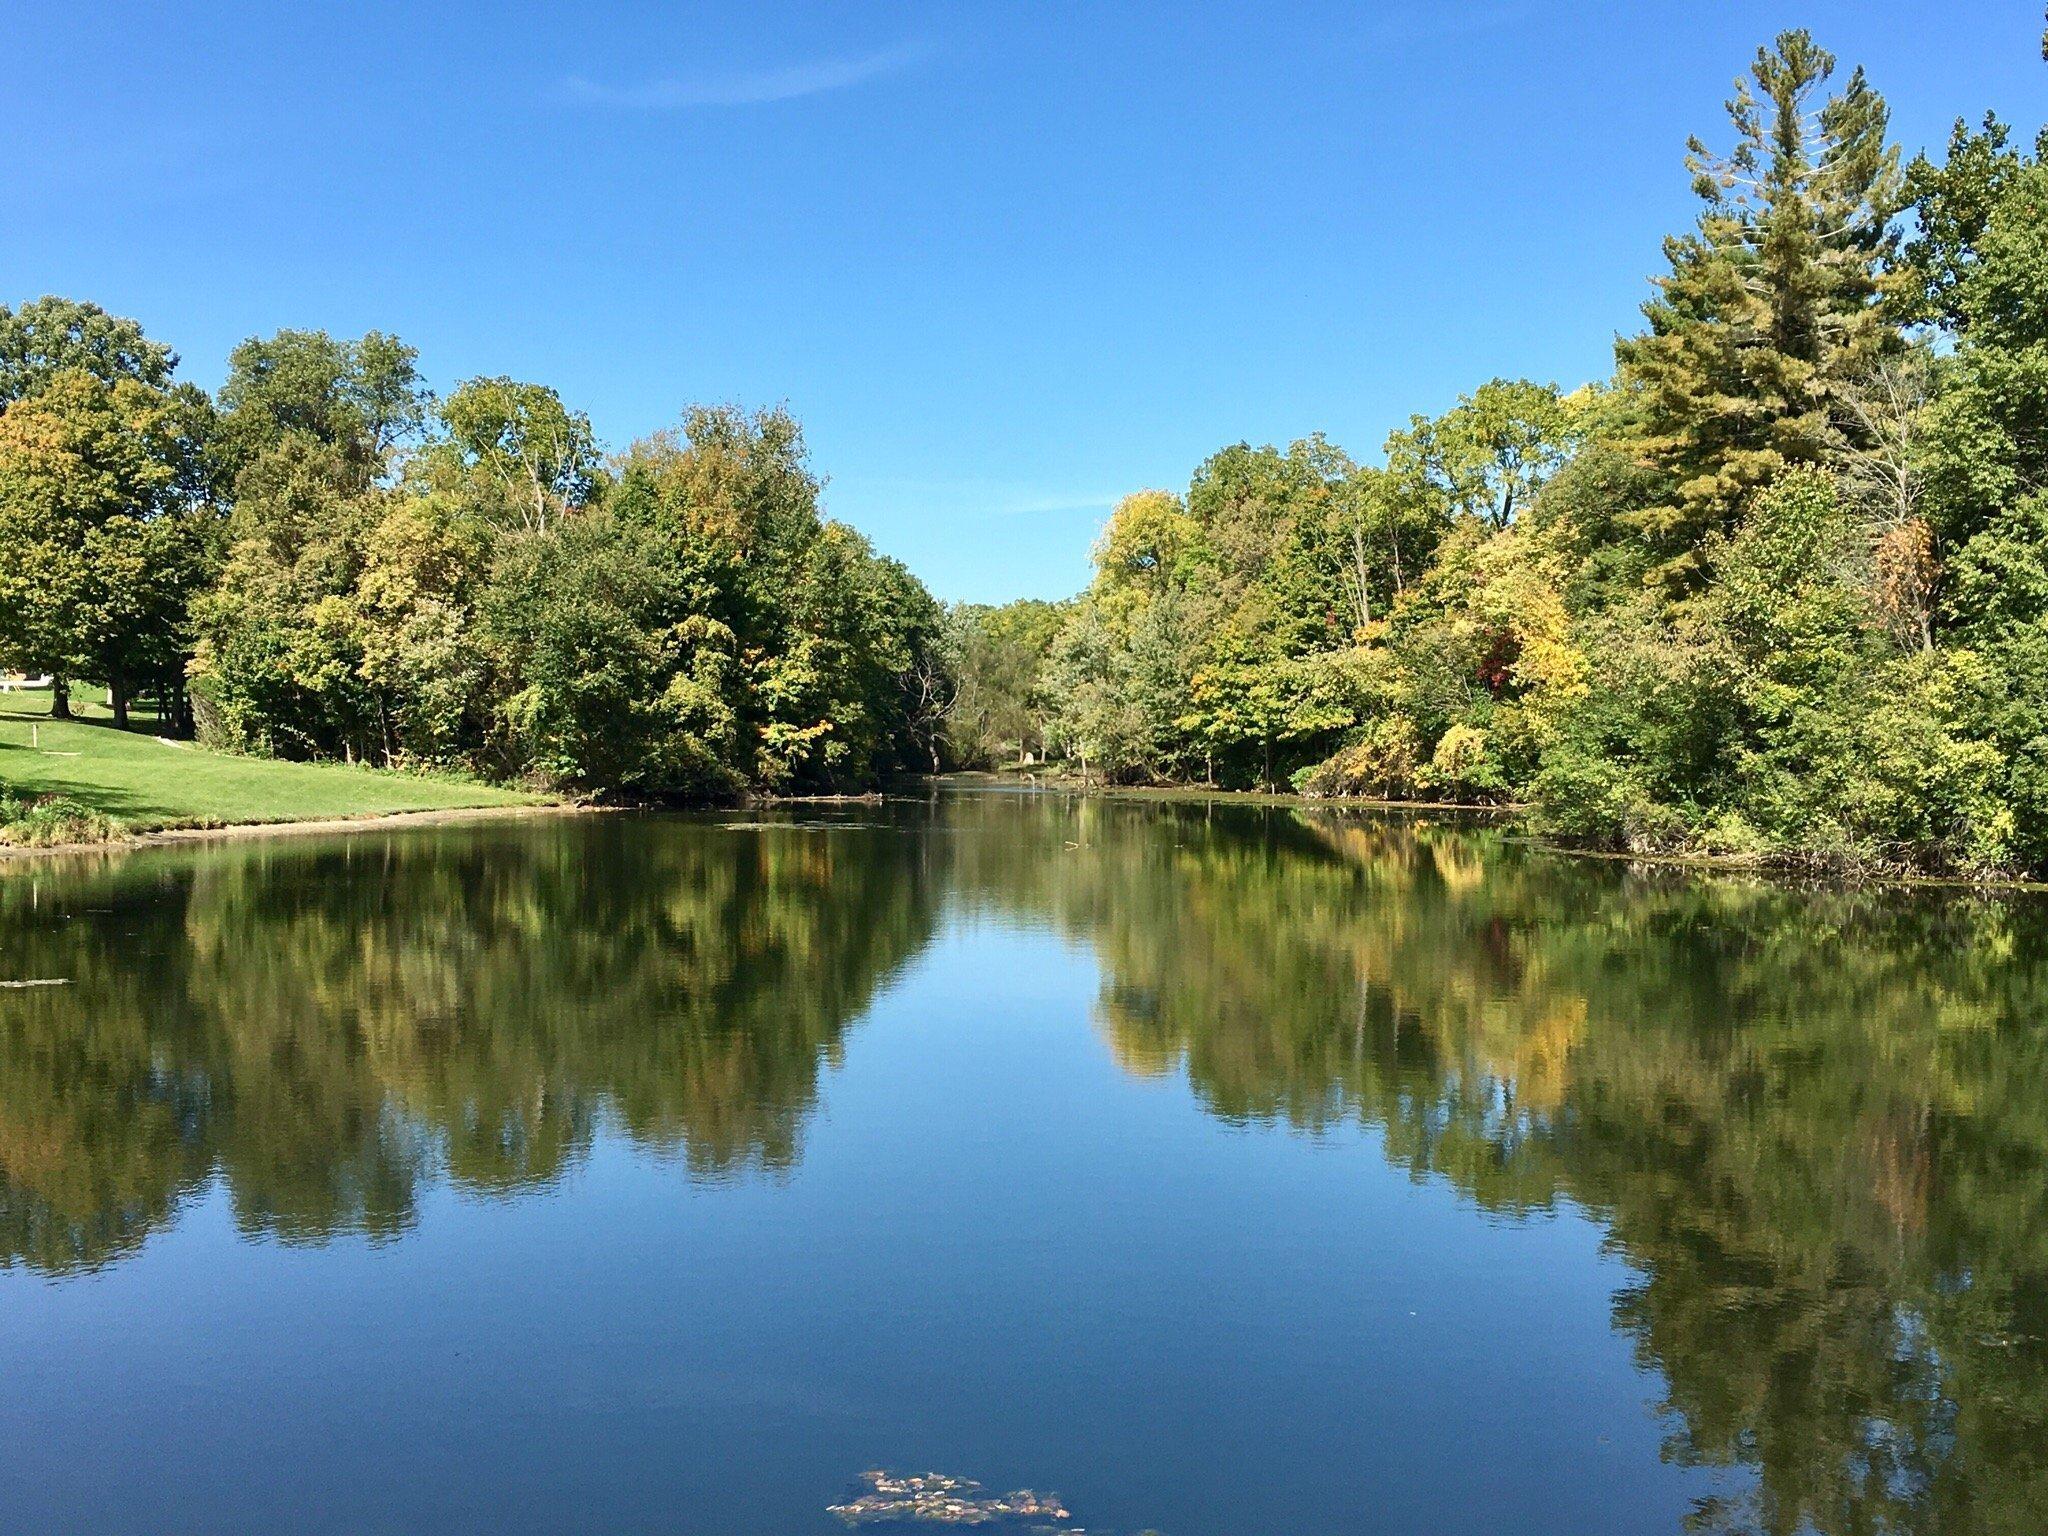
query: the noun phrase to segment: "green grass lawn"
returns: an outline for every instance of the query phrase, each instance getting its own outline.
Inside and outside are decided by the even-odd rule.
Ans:
[[[215,753],[154,735],[155,721],[145,710],[133,713],[129,731],[114,728],[102,694],[80,689],[73,693],[74,722],[50,720],[48,692],[0,693],[0,788],[69,798],[136,831],[169,827],[346,818],[399,812],[540,803],[547,797],[484,785],[334,764],[295,763]]]

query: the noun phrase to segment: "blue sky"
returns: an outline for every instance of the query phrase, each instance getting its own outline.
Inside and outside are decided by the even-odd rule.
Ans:
[[[1367,458],[1391,427],[1498,373],[1577,383],[1603,373],[1658,264],[1658,237],[1691,217],[1680,156],[1689,131],[1725,140],[1720,102],[1759,41],[1802,24],[1884,91],[1909,151],[1993,107],[2031,128],[2048,99],[2037,1],[1680,5],[1489,0],[1341,5],[826,4],[816,5],[48,5],[17,0],[0,103],[0,303],[60,291],[134,316],[184,354],[186,376],[214,386],[237,339],[285,326],[392,330],[417,346],[434,385],[498,372],[554,384],[615,447],[671,421],[689,400],[787,401],[804,422],[829,505],[951,599],[1065,595],[1086,581],[1088,545],[1116,496],[1147,485],[1181,486],[1204,454],[1237,439],[1284,442],[1318,429]]]

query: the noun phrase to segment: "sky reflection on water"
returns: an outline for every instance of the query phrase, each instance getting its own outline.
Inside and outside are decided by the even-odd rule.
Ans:
[[[862,1468],[953,1471],[1000,1490],[1056,1487],[1088,1530],[1255,1531],[2026,1531],[2048,1526],[2048,933],[2037,901],[1788,890],[1562,861],[1473,826],[1259,808],[964,794],[829,812],[603,818],[197,849],[0,871],[0,975],[71,979],[0,1001],[0,1529],[303,1530],[818,1532]]]

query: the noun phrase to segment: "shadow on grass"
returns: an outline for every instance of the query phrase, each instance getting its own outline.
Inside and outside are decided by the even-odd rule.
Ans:
[[[126,727],[120,726],[111,717],[75,714],[69,717],[54,717],[45,711],[16,709],[0,701],[0,720],[25,725],[49,725],[62,728],[75,726],[108,730],[155,737],[161,736],[182,740],[190,739],[188,733],[172,731],[165,723],[152,716],[132,714]]]
[[[23,723],[92,726],[117,729],[103,694],[97,695],[91,690],[73,693],[71,715],[59,718],[51,713],[52,695],[46,690],[11,690],[0,693],[0,720],[11,720]],[[155,705],[131,704],[127,730],[133,733],[152,735],[170,734],[186,740],[187,732],[172,733]]]
[[[136,735],[177,740],[190,740],[184,733],[175,733],[153,718],[132,716],[126,726],[119,725],[111,718],[73,716],[70,720],[56,723]],[[48,717],[37,716],[20,717],[40,722]]]
[[[173,806],[160,803],[131,788],[79,781],[65,772],[65,760],[24,744],[0,742],[0,784],[15,785],[28,794],[39,796],[61,796],[107,816],[131,823],[189,819],[189,813]]]

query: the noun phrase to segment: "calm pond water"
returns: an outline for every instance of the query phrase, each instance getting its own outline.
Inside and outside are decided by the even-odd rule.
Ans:
[[[0,866],[0,979],[68,984],[0,990],[0,1530],[30,1532],[640,1532],[823,1536],[865,1469],[929,1470],[1059,1494],[1071,1517],[1028,1522],[1100,1533],[2023,1533],[2048,1529],[2048,911],[2038,901],[1793,891],[1556,859],[1481,826],[1268,808],[965,792],[866,806],[713,816],[570,818]]]

